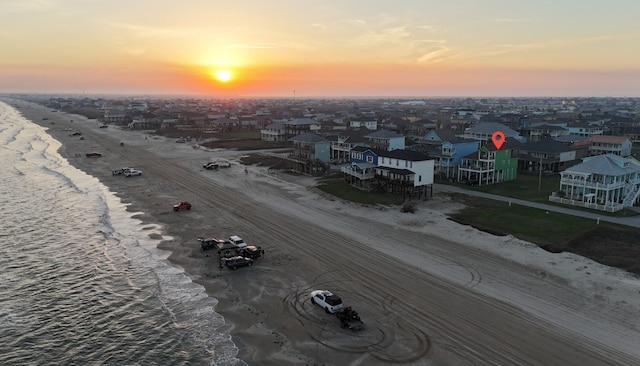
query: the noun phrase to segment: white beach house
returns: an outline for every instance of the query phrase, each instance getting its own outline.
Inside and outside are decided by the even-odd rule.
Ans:
[[[560,190],[549,197],[549,201],[613,212],[638,204],[640,196],[640,166],[634,164],[628,159],[612,154],[607,154],[584,158],[582,163],[571,167],[561,172]]]

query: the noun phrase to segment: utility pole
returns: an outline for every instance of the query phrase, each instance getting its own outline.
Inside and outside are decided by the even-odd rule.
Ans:
[[[542,168],[542,155],[540,155],[539,172],[539,186],[538,193],[540,196],[541,192],[541,186]]]

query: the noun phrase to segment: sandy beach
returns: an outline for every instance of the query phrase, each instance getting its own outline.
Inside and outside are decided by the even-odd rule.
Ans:
[[[511,236],[497,237],[448,220],[447,215],[463,207],[435,191],[433,198],[418,203],[417,213],[402,213],[398,207],[369,207],[337,200],[313,188],[315,178],[269,173],[265,167],[249,166],[247,175],[238,160],[245,152],[193,148],[197,142],[181,143],[139,131],[125,131],[117,127],[99,128],[102,123],[22,101],[10,101],[25,117],[49,129],[49,133],[63,144],[59,151],[74,166],[98,178],[125,203],[141,224],[160,223],[168,240],[157,237],[159,247],[170,252],[169,262],[180,267],[219,301],[215,311],[225,316],[227,329],[239,349],[238,357],[250,365],[497,365],[640,364],[637,342],[640,337],[640,280],[624,272],[569,253],[553,254]],[[252,244],[263,246],[267,253],[254,266],[233,271],[219,268],[216,253],[202,251],[196,238],[209,236],[224,237],[239,235]],[[336,318],[310,303],[309,292],[314,289],[328,289],[340,295],[346,303],[359,312],[367,328],[359,333],[341,329]],[[112,170],[128,166],[143,170],[141,177],[112,176]],[[202,168],[204,162],[224,159],[233,165],[211,172]],[[173,212],[172,204],[184,200],[191,202],[194,208],[188,212]],[[86,158],[88,152],[100,152],[101,158]]]

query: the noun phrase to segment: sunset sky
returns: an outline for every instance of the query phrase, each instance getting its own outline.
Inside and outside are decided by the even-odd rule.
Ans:
[[[26,92],[57,93],[193,94],[215,97],[251,97],[436,96],[640,96],[640,1],[636,0],[356,0],[238,0],[225,2],[213,0],[3,0],[0,7],[0,93]]]

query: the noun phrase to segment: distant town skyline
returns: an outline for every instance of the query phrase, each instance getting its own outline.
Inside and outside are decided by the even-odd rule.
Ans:
[[[640,3],[633,0],[589,1],[454,0],[444,3],[436,0],[362,1],[273,1],[241,0],[227,3],[187,0],[178,3],[161,0],[127,2],[119,0],[5,0],[0,10],[3,22],[0,28],[0,93],[28,93],[194,95],[214,97],[525,97],[550,96],[639,97],[640,91],[640,35],[635,19],[640,10]]]

